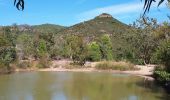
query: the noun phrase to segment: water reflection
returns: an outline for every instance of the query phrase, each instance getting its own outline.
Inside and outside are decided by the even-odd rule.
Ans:
[[[86,73],[56,72],[34,72],[30,73],[18,73],[11,75],[6,75],[0,76],[0,100],[165,100],[167,96],[162,89],[158,88],[151,84],[149,85],[144,85],[143,79],[138,77],[131,76],[122,74],[98,73]]]

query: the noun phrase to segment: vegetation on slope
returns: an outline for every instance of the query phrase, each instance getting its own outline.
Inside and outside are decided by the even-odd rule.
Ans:
[[[36,25],[32,26],[33,29],[38,32],[43,33],[57,33],[66,27],[58,25],[50,24],[43,24],[41,25]]]
[[[83,65],[87,61],[101,61],[105,60],[110,61],[114,60],[117,61],[126,61],[131,62],[137,64],[147,64],[151,63],[158,64],[160,63],[166,66],[165,70],[168,72],[169,66],[167,62],[169,62],[168,56],[163,56],[168,54],[168,49],[169,45],[167,42],[166,47],[163,45],[164,50],[160,49],[164,40],[169,41],[170,37],[169,32],[170,27],[168,22],[161,25],[159,25],[155,19],[146,18],[145,22],[141,19],[137,20],[133,25],[129,26],[118,21],[108,14],[102,14],[91,20],[67,28],[59,27],[54,25],[50,25],[34,26],[32,27],[28,25],[16,25],[5,27],[0,28],[0,47],[2,52],[0,56],[1,60],[0,59],[1,66],[5,66],[5,68],[9,68],[14,61],[18,63],[16,64],[22,65],[23,60],[30,62],[34,60],[38,61],[40,63],[37,67],[41,68],[45,67],[50,67],[49,65],[51,60],[61,59],[65,58],[73,60],[77,64]],[[160,57],[158,57],[158,54],[162,56]]]

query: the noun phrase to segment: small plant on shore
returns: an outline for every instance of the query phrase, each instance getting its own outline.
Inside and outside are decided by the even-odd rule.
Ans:
[[[157,58],[159,62],[165,66],[165,70],[168,72],[170,72],[170,40],[166,41],[166,40],[162,42],[161,43],[156,52]]]
[[[108,70],[118,70],[122,71],[131,70],[135,70],[135,68],[133,64],[129,62],[116,62],[108,61],[104,61],[99,63],[95,66],[97,69]]]
[[[46,59],[40,59],[39,63],[35,66],[38,68],[49,68],[51,65],[50,61],[49,61]]]
[[[167,72],[163,70],[161,71],[162,70],[158,70],[154,72],[154,77],[156,78],[157,82],[159,82],[161,84],[166,85],[170,85],[170,73]]]
[[[32,67],[34,65],[30,62],[28,61],[24,61],[22,62],[16,64],[18,65],[15,65],[19,68],[25,69],[28,68]]]

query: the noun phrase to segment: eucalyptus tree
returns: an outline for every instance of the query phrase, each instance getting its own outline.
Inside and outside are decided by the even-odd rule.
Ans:
[[[152,4],[157,1],[158,1],[158,0],[144,0],[144,16],[147,11],[148,13],[150,9]],[[159,0],[159,2],[158,3],[158,8],[163,2],[168,1],[166,2],[170,3],[170,0]],[[141,0],[141,1],[142,1],[143,0]]]

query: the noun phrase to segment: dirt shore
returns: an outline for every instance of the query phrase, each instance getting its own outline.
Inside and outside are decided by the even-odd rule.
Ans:
[[[87,66],[92,66],[88,68],[87,67],[83,68],[78,68],[68,69],[62,66],[66,66],[72,61],[62,60],[60,61],[53,61],[51,66],[49,67],[51,68],[39,69],[16,69],[16,72],[31,71],[45,71],[60,72],[108,72],[113,73],[128,74],[139,76],[146,78],[150,80],[153,80],[153,78],[148,76],[154,75],[153,74],[153,71],[155,67],[154,65],[150,65],[146,66],[142,65],[136,65],[135,67],[139,69],[140,70],[130,71],[126,71],[110,70],[99,70],[94,67],[96,63],[97,62],[87,63],[86,67]],[[57,65],[59,67],[54,67]]]

